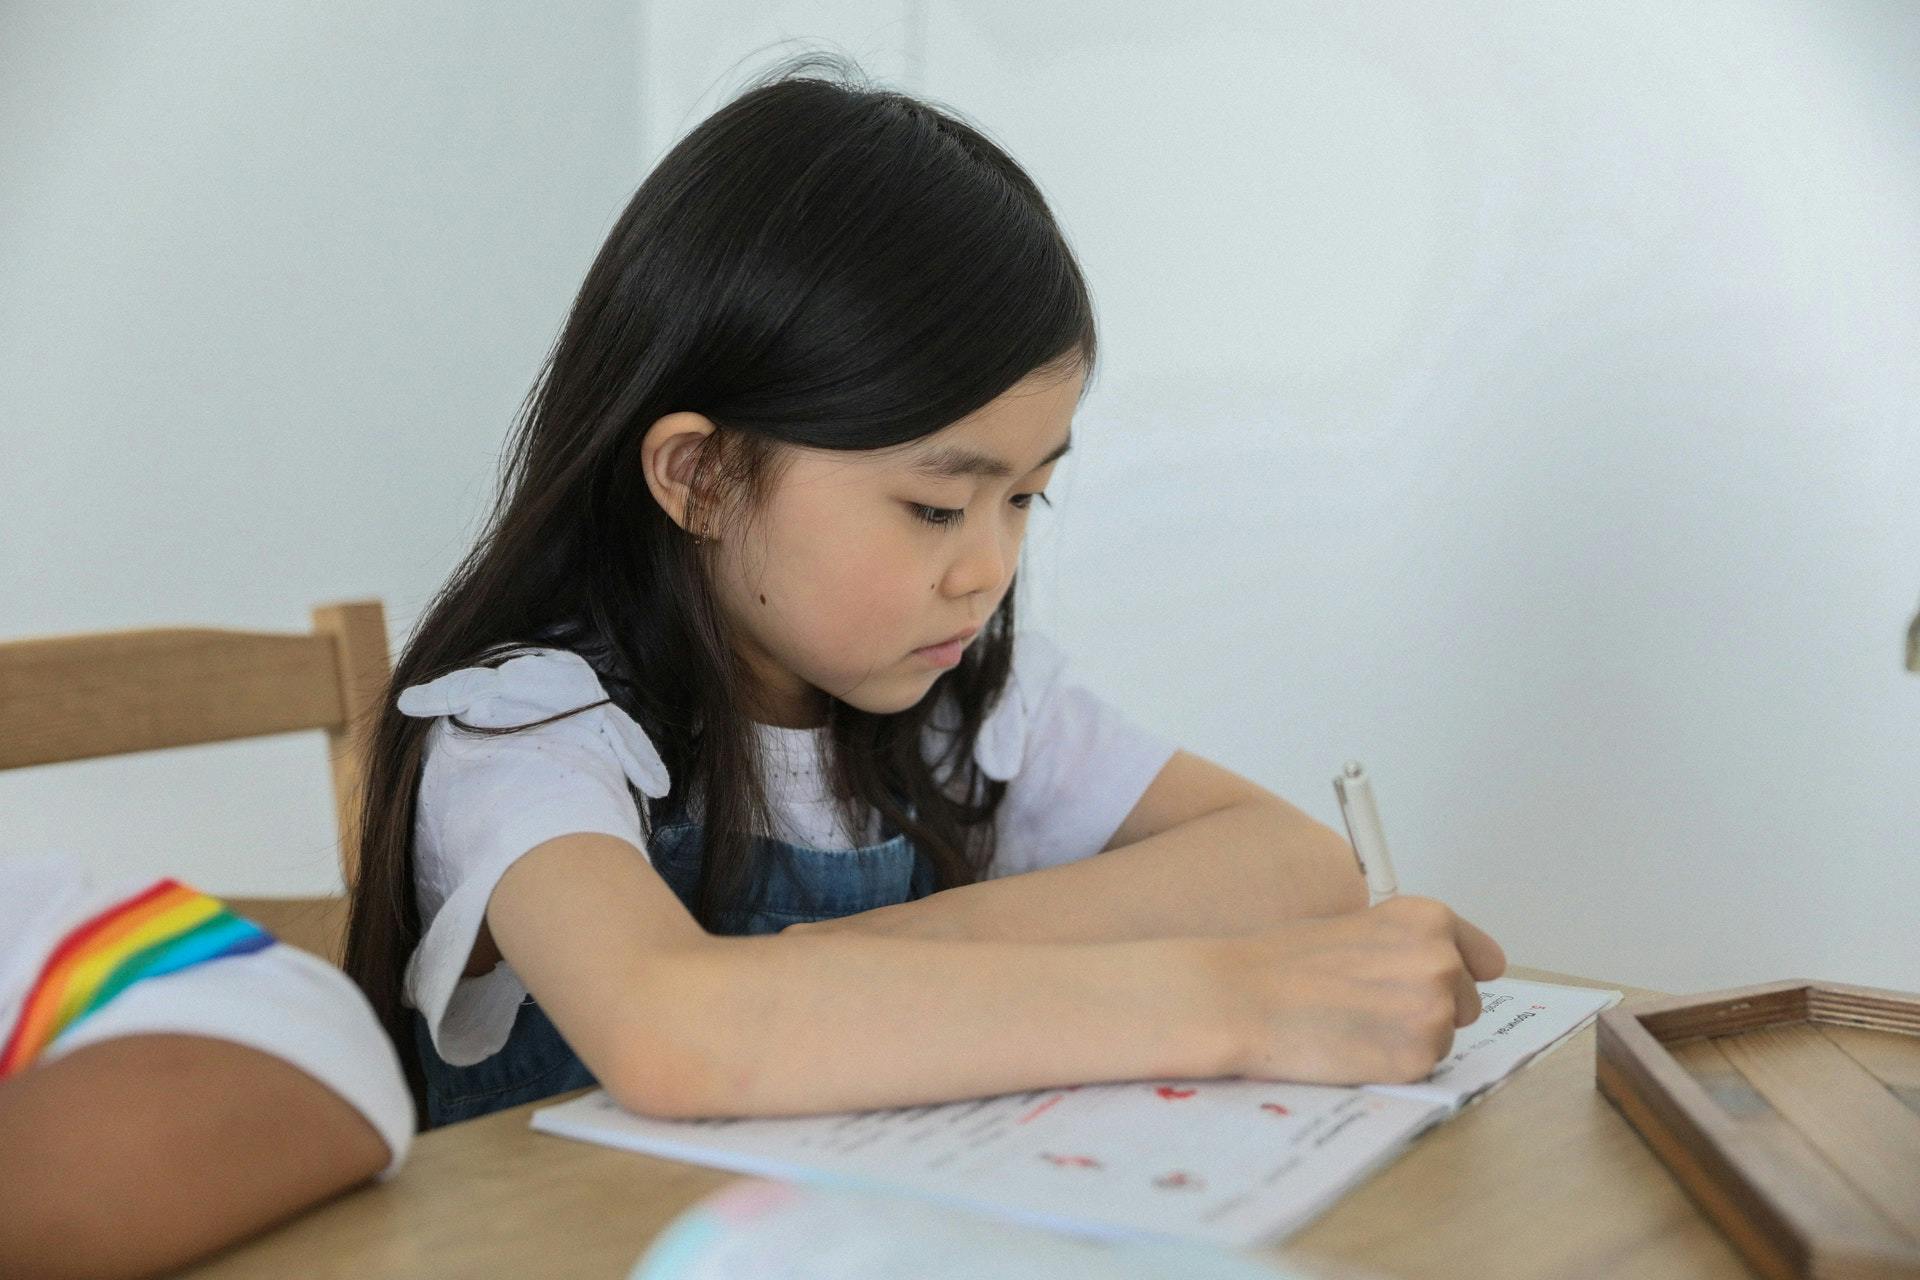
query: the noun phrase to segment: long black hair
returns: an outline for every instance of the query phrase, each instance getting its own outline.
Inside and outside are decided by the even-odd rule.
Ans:
[[[847,59],[810,52],[774,68],[676,143],[641,184],[597,255],[515,424],[488,527],[427,608],[400,655],[371,741],[345,962],[393,1037],[418,1095],[421,1078],[401,989],[404,968],[421,935],[411,839],[428,722],[399,714],[393,692],[536,642],[576,649],[598,669],[610,698],[651,736],[672,778],[672,797],[701,796],[705,844],[693,913],[707,928],[755,882],[753,833],[767,831],[768,812],[740,662],[694,539],[659,506],[643,476],[640,442],[656,419],[684,409],[714,421],[690,482],[701,513],[687,512],[686,528],[710,530],[757,510],[779,475],[782,445],[862,451],[914,441],[955,423],[1037,372],[1092,370],[1095,352],[1092,304],[1081,271],[1038,188],[999,146],[949,112],[900,92],[870,87]],[[990,860],[1002,784],[978,772],[972,743],[1011,670],[1015,594],[1011,586],[975,641],[915,707],[873,715],[829,697],[822,760],[851,831],[883,814],[930,859],[941,889],[978,880]],[[923,730],[941,704],[949,748],[935,761],[922,756]]]

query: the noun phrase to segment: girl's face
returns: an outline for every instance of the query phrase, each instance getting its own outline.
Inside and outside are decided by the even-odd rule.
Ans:
[[[756,682],[757,721],[791,728],[823,724],[827,693],[870,713],[892,714],[917,704],[952,661],[918,651],[981,628],[1003,598],[1017,567],[1030,506],[1045,487],[1067,445],[1085,374],[1076,368],[1068,374],[1035,374],[966,418],[920,440],[875,451],[837,451],[784,446],[792,458],[759,518],[706,545],[719,595]],[[685,511],[653,476],[669,457],[676,433],[690,441],[713,429],[710,420],[690,413],[669,415],[655,424],[642,448],[650,483],[670,514]]]

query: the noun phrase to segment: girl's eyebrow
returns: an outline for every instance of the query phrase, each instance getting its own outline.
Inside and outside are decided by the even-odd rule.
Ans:
[[[945,446],[928,454],[911,464],[909,469],[915,473],[941,479],[974,477],[1005,478],[1014,475],[1014,466],[994,456],[962,446]],[[1071,434],[1031,469],[1037,470],[1062,457],[1071,449]]]

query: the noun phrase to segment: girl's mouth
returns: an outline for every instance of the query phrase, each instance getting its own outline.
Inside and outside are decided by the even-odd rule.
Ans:
[[[951,667],[958,664],[965,646],[965,640],[954,640],[938,645],[914,650],[913,655],[939,666]]]

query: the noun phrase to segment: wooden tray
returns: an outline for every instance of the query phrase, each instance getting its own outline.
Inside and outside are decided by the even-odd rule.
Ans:
[[[1791,980],[1697,995],[1637,1001],[1600,1013],[1597,1028],[1596,1083],[1762,1277],[1920,1277],[1920,995],[1827,982]]]

